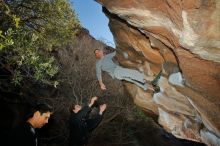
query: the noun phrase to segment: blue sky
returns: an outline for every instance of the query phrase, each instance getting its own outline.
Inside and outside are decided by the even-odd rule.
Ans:
[[[73,8],[74,8],[76,13],[77,13],[82,26],[87,29],[88,29],[91,35],[95,38],[99,40],[101,40],[114,47],[115,47],[114,40],[113,42],[113,37],[109,29],[108,24],[108,19],[102,11],[102,6],[98,3],[93,0],[71,0],[71,1],[73,4]]]

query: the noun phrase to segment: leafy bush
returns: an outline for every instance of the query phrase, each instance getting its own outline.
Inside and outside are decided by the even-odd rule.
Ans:
[[[74,39],[75,35],[80,27],[79,22],[68,0],[17,0],[12,1],[10,0],[1,0],[0,7],[0,19],[1,17],[0,26],[0,67],[5,71],[10,79],[14,84],[19,85],[23,79],[26,79],[34,81],[39,81],[44,83],[57,85],[58,81],[54,81],[52,77],[57,73],[59,69],[52,54],[54,49],[61,48],[67,44]]]

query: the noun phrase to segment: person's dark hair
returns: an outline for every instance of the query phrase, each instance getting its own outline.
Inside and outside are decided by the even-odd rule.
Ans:
[[[94,52],[94,55],[96,51],[101,49],[96,49],[92,52]]]
[[[53,110],[52,106],[48,105],[50,104],[44,103],[39,103],[35,105],[34,110],[37,111],[38,111],[42,114],[47,112],[51,112],[52,114]]]
[[[74,103],[70,105],[69,110],[70,113],[74,113],[73,110],[75,109],[75,105],[80,105],[82,108],[86,105],[84,103],[78,104],[80,103]]]
[[[72,113],[73,113],[74,107],[75,109],[75,104],[71,104],[69,108],[69,112]]]
[[[46,103],[37,103],[34,105],[28,105],[30,106],[29,111],[29,113],[28,111],[26,117],[25,115],[25,120],[26,120],[33,116],[36,111],[38,111],[42,114],[47,112],[51,112],[52,114],[53,110],[52,106]]]

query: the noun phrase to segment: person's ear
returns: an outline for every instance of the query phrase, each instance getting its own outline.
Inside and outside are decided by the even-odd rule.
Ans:
[[[41,115],[39,111],[35,111],[37,112],[34,112],[34,117],[39,117]]]

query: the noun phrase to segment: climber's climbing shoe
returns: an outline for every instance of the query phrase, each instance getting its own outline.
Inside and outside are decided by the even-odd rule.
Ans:
[[[160,87],[158,86],[154,86],[154,93],[156,93],[160,92]]]
[[[156,76],[152,82],[151,80],[151,84],[154,86],[156,86],[162,74],[162,69]]]

